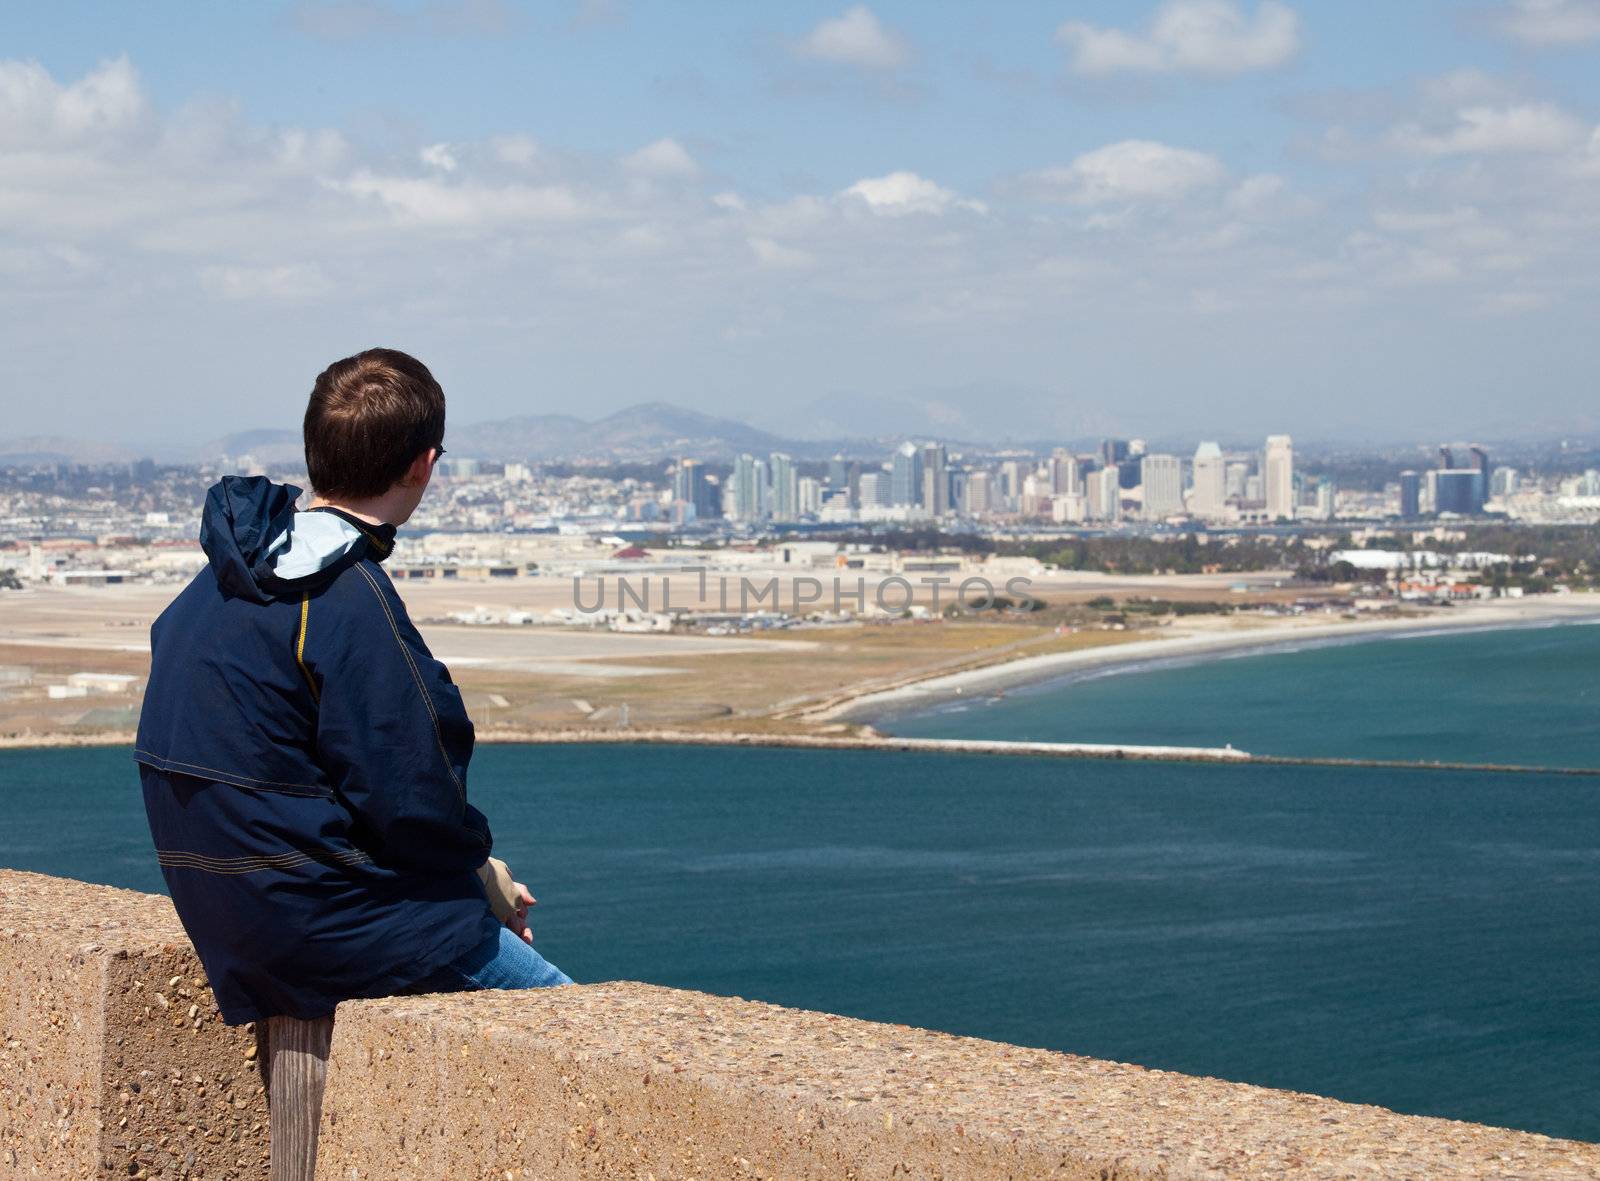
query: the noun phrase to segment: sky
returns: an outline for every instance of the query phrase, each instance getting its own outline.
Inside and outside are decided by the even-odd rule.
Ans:
[[[1100,0],[745,4],[656,0],[317,0],[248,4],[54,2],[0,7],[0,438],[51,434],[168,449],[248,428],[296,426],[314,375],[331,360],[379,343],[415,353],[436,371],[458,423],[540,412],[597,417],[642,401],[666,401],[796,435],[837,435],[893,423],[1017,435],[1124,433],[1176,439],[1287,431],[1306,439],[1384,440],[1600,433],[1600,0]]]

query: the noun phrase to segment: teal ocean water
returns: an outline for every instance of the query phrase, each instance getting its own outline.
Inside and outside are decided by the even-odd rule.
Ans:
[[[1256,754],[1600,767],[1600,625],[1579,624],[1336,643],[1098,669],[994,694],[976,695],[877,722],[881,729],[904,736],[1237,747]]]
[[[534,924],[541,949],[579,980],[632,978],[910,1024],[1600,1141],[1600,782],[1581,778],[1451,772],[1117,763],[931,754],[646,747],[482,747],[472,769],[471,794],[495,824],[497,847],[543,899]],[[128,751],[17,751],[0,754],[0,863],[150,890],[160,889]],[[1471,667],[1493,687],[1493,668]]]

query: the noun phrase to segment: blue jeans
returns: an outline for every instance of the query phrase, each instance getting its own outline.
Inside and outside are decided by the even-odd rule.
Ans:
[[[468,991],[489,989],[516,990],[571,984],[572,980],[501,923],[488,916],[485,920],[482,938],[467,953],[404,990],[406,994]]]

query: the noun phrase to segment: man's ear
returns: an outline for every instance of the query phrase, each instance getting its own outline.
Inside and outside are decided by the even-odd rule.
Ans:
[[[406,486],[415,487],[425,485],[429,479],[434,461],[434,449],[429,448],[417,456],[408,468],[402,481]]]

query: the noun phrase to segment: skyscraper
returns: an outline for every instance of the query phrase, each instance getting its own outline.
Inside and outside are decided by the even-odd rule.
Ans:
[[[758,521],[766,518],[769,510],[769,489],[767,463],[744,453],[736,460],[731,479],[732,516],[739,521]]]
[[[797,484],[796,517],[814,516],[820,511],[822,504],[822,483],[814,477],[798,477]]]
[[[1182,464],[1178,457],[1167,454],[1147,454],[1140,461],[1139,466],[1144,498],[1144,514],[1148,519],[1159,520],[1183,512]]]
[[[1224,457],[1218,443],[1206,440],[1197,447],[1193,461],[1193,492],[1190,509],[1195,515],[1203,517],[1218,517],[1224,514],[1226,507],[1226,473]]]
[[[1080,494],[1081,489],[1078,462],[1072,454],[1064,449],[1056,449],[1049,462],[1051,490],[1054,496],[1068,496]]]
[[[684,459],[679,462],[673,481],[673,498],[693,507],[693,517],[701,519],[713,518],[720,515],[718,490],[709,477],[704,465],[700,460]]]
[[[1474,468],[1440,469],[1434,473],[1435,493],[1434,512],[1443,514],[1472,515],[1482,512],[1483,504],[1481,474]]]
[[[989,472],[980,470],[968,473],[964,491],[965,495],[962,507],[965,514],[971,516],[987,514],[993,510],[994,480]]]
[[[1332,480],[1324,478],[1318,481],[1315,489],[1314,512],[1317,519],[1326,520],[1333,520],[1335,513],[1336,487]]]
[[[891,504],[910,507],[919,503],[922,487],[922,452],[910,441],[901,444],[892,457],[891,492]]]
[[[1272,519],[1292,519],[1295,515],[1295,501],[1292,440],[1289,435],[1275,435],[1267,437],[1264,466],[1264,491],[1267,516]]]
[[[1398,514],[1401,518],[1410,519],[1420,516],[1421,510],[1422,479],[1418,472],[1411,470],[1401,471],[1399,478],[1399,491]]]
[[[941,517],[947,514],[950,507],[948,461],[947,453],[944,445],[933,443],[922,448],[922,493],[920,502],[930,516]]]
[[[792,457],[783,453],[773,453],[770,458],[771,499],[770,504],[771,515],[779,521],[792,521],[798,518],[799,512],[797,474]]]
[[[1113,464],[1096,470],[1086,478],[1087,515],[1092,521],[1115,521],[1121,518],[1121,489],[1119,468]]]
[[[836,453],[829,462],[827,481],[831,491],[837,492],[848,487],[848,469],[846,460],[842,453]]]

